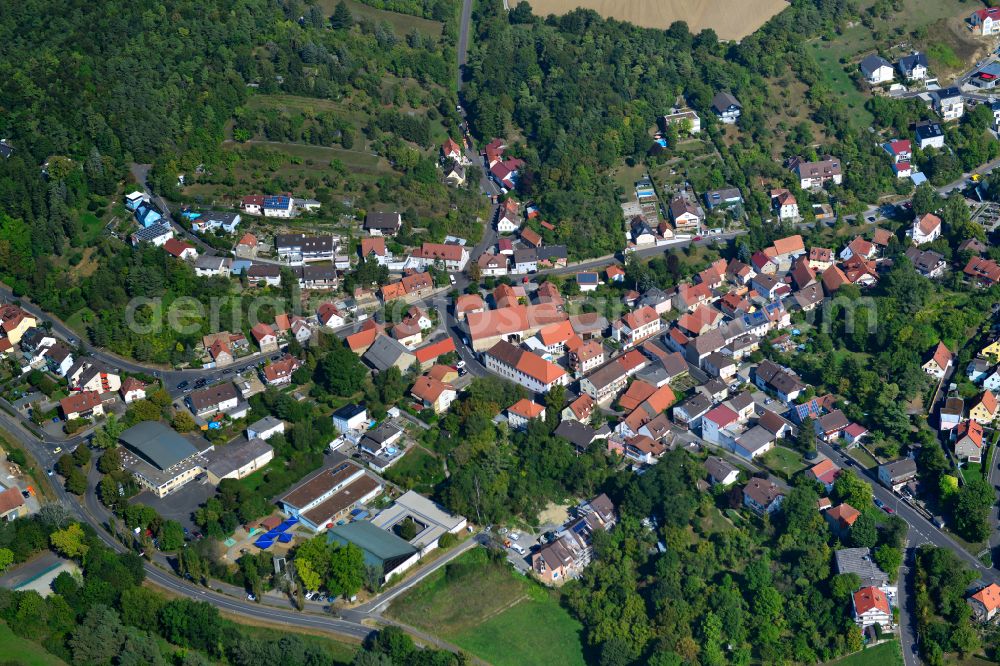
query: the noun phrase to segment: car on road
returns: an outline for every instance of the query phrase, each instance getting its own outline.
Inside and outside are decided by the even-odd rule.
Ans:
[[[53,476],[54,472],[55,471],[51,468],[49,468],[46,472],[47,476]]]
[[[233,373],[235,371],[231,368],[226,368],[228,369],[223,370],[222,374],[224,375],[228,375]]]
[[[250,593],[248,593],[246,598],[247,598],[248,601],[256,601],[256,598],[254,594]]]
[[[874,505],[878,508],[882,509],[884,506],[884,502],[877,498],[874,498],[873,501]]]
[[[280,359],[281,357],[281,355],[280,354],[276,354],[270,357],[271,362],[272,361],[276,361]]]
[[[186,380],[181,382],[176,386],[176,390],[181,391],[186,390],[190,385],[190,383]]]
[[[876,220],[877,219],[873,216],[869,216],[866,218],[869,223],[874,223]]]
[[[449,275],[450,284],[453,286],[457,283],[456,282],[454,275]]]
[[[466,362],[463,360],[459,360],[456,364],[456,368],[460,370],[466,367]]]
[[[62,448],[57,446],[57,447],[54,448],[53,451],[54,454],[58,454],[62,452]]]
[[[205,387],[208,383],[208,379],[203,377],[196,380],[195,384],[195,388],[201,388]]]
[[[702,236],[698,235],[692,239],[693,242],[697,242],[702,240],[703,238]]]

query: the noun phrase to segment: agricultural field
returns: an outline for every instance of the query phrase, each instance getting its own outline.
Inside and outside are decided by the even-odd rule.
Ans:
[[[388,611],[390,616],[407,624],[431,631],[497,666],[514,666],[526,663],[557,663],[572,666],[586,664],[580,634],[582,627],[559,603],[557,594],[514,574],[507,564],[492,561],[484,549],[478,548],[468,552],[392,603]]]
[[[785,0],[749,0],[735,4],[724,0],[529,0],[535,13],[543,16],[549,14],[563,14],[580,7],[594,10],[602,16],[630,22],[639,26],[664,29],[676,21],[685,21],[693,34],[711,28],[724,40],[738,40],[758,29],[769,19],[787,6]]]

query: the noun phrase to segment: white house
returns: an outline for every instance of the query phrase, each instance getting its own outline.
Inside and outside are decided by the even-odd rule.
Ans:
[[[934,108],[944,121],[956,120],[962,117],[964,113],[964,101],[960,90],[956,86],[933,92],[933,102]]]
[[[925,54],[920,52],[915,52],[910,55],[902,57],[898,63],[898,68],[902,76],[908,80],[922,80],[926,78],[928,73],[928,62]]]
[[[780,220],[797,220],[799,217],[799,210],[796,198],[790,191],[784,188],[771,189],[771,196],[772,207],[778,214]]]
[[[285,421],[269,415],[248,426],[247,427],[247,438],[252,439],[257,438],[265,441],[277,434],[283,434],[285,431]]]
[[[713,98],[711,106],[713,112],[722,123],[729,124],[734,124],[740,116],[742,107],[740,103],[731,93],[723,91],[716,94]]]
[[[991,7],[977,10],[970,16],[970,23],[975,32],[983,36],[988,36],[1000,33],[1000,7]]]
[[[929,148],[943,149],[945,144],[944,135],[942,130],[940,124],[935,121],[923,121],[915,124],[915,134],[917,141],[918,147],[922,150]]]
[[[942,219],[933,213],[927,213],[916,218],[908,234],[917,245],[932,242],[941,236],[942,232]]]
[[[894,76],[894,71],[891,63],[876,54],[871,54],[862,60],[860,64],[861,73],[869,84],[875,85],[893,81]]]
[[[853,594],[852,599],[855,622],[863,629],[877,624],[883,629],[888,630],[892,628],[892,614],[888,599],[885,593],[878,587],[870,586],[861,588]]]

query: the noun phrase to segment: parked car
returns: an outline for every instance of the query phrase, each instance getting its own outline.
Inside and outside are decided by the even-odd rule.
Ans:
[[[176,390],[182,391],[187,389],[190,385],[190,383],[186,380],[181,382],[176,386]]]
[[[528,552],[520,545],[515,543],[511,545],[511,549],[518,553],[520,555],[524,556]]]

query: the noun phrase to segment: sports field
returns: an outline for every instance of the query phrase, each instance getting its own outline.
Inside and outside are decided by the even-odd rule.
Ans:
[[[744,0],[738,3],[727,0],[529,0],[534,12],[541,15],[566,13],[580,7],[594,10],[603,16],[630,22],[639,26],[664,29],[676,21],[686,21],[692,34],[707,28],[714,29],[720,39],[729,40],[738,40],[753,32],[789,4],[784,0]]]

